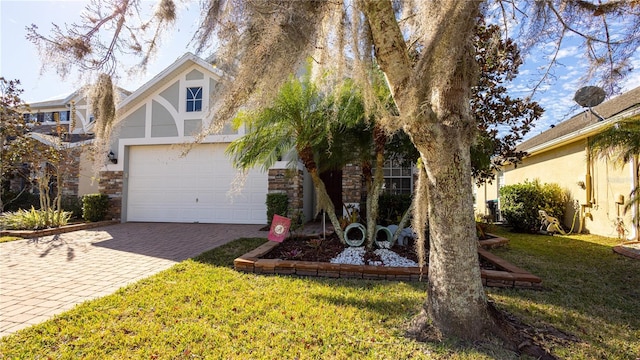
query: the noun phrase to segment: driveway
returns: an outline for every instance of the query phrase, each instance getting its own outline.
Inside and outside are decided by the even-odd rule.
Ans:
[[[169,223],[126,223],[27,240],[0,243],[0,338],[26,327],[42,322],[87,300],[111,294],[119,288],[164,270],[181,261],[241,237],[266,237],[267,233],[259,230],[262,225],[183,224]]]

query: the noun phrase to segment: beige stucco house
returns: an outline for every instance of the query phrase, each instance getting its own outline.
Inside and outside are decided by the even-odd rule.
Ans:
[[[543,183],[557,183],[568,192],[569,200],[564,219],[560,219],[567,231],[573,227],[575,233],[581,231],[608,237],[619,237],[617,224],[624,230],[624,238],[636,239],[639,233],[638,225],[632,222],[633,215],[638,213],[637,207],[623,215],[623,203],[627,200],[632,189],[639,185],[637,160],[622,166],[615,164],[609,159],[593,158],[589,156],[588,151],[590,138],[604,129],[622,119],[640,114],[640,86],[599,105],[592,109],[604,119],[603,121],[587,110],[521,143],[517,148],[528,153],[521,164],[505,166],[492,184],[487,184],[475,187],[476,213],[489,215],[491,210],[487,205],[487,201],[499,199],[499,187],[538,179]]]

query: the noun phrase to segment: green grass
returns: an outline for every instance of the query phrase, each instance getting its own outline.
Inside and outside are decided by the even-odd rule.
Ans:
[[[131,358],[150,359],[294,359],[495,359],[518,358],[512,352],[502,349],[499,341],[471,345],[450,341],[439,343],[419,343],[403,337],[406,324],[419,311],[427,288],[421,283],[265,276],[239,273],[231,269],[233,259],[262,243],[264,239],[241,239],[175,266],[170,269],[120,290],[113,295],[85,303],[42,324],[28,328],[0,340],[0,359],[62,358],[111,359]],[[560,358],[593,359],[608,358],[635,359],[640,352],[639,309],[640,262],[614,255],[610,250],[615,241],[594,237],[555,237],[524,235],[498,232],[512,240],[509,249],[492,250],[501,256],[543,278],[546,291],[489,289],[488,295],[501,308],[538,327],[551,326],[579,337],[582,342],[545,342]]]
[[[21,237],[11,236],[1,236],[0,239],[0,243],[14,241],[18,240],[22,240],[22,238]]]
[[[497,233],[510,239],[510,247],[491,251],[542,278],[546,291],[529,291],[505,289],[489,289],[490,296],[502,308],[516,315],[527,323],[540,327],[551,326],[580,338],[581,342],[568,344],[564,346],[550,345],[555,353],[562,358],[579,359],[640,359],[640,262],[614,253],[611,249],[621,240],[590,235],[551,236],[507,233],[502,231]]]

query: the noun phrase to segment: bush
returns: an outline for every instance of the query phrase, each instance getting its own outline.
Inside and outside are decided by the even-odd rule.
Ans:
[[[78,197],[72,196],[67,196],[62,198],[61,205],[63,210],[71,213],[72,219],[78,219],[82,218],[83,212],[83,208],[82,199]]]
[[[287,194],[277,193],[270,193],[266,195],[267,217],[267,222],[270,227],[274,214],[277,214],[281,216],[287,216],[288,212],[289,204],[288,206],[289,200]]]
[[[100,221],[104,220],[108,210],[109,204],[109,199],[107,195],[103,194],[87,194],[82,197],[82,215],[85,221],[94,222]]]
[[[564,214],[567,197],[566,193],[556,184],[540,184],[539,179],[532,182],[526,181],[524,183],[505,186],[500,189],[500,208],[502,216],[515,231],[528,232],[534,232],[538,230],[541,224],[538,212],[540,210],[544,210],[550,215],[556,217],[562,221]]]
[[[411,195],[407,194],[382,194],[379,199],[379,209],[378,213],[377,224],[385,226],[392,224],[398,224],[404,214],[410,206],[412,201]]]
[[[30,193],[26,191],[19,194],[15,192],[2,192],[2,202],[5,208],[0,210],[10,212],[14,212],[20,209],[24,209],[27,210],[32,208],[39,209],[40,203],[39,196]]]
[[[0,226],[8,229],[19,230],[34,230],[54,227],[58,227],[66,225],[71,217],[71,213],[66,211],[42,210],[38,210],[32,207],[30,210],[20,209],[14,212],[9,212],[5,213],[0,216]]]

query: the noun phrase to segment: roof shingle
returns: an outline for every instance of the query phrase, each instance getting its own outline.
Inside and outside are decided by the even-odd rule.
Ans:
[[[597,123],[599,119],[587,110],[585,110],[569,119],[523,142],[517,146],[517,150],[522,151],[526,151],[532,148],[558,138],[572,133],[593,124]],[[640,104],[640,86],[605,102],[593,108],[594,111],[606,119],[624,111],[634,106]]]

